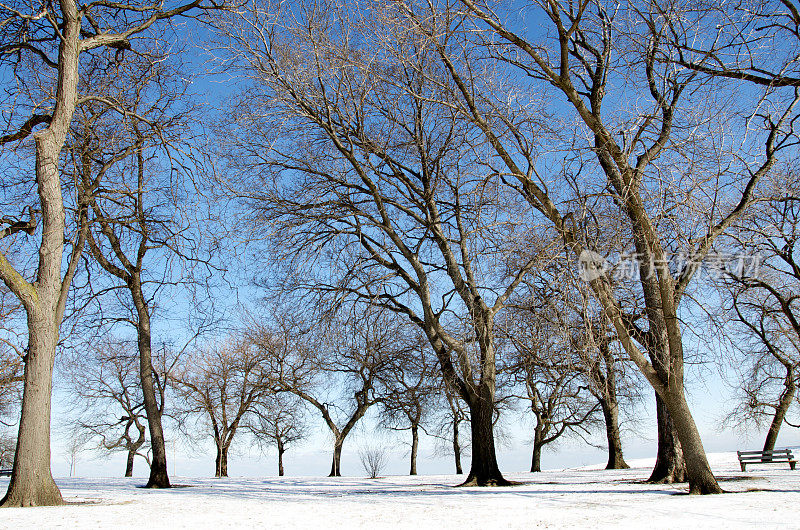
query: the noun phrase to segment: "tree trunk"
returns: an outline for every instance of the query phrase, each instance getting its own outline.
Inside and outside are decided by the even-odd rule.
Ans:
[[[34,134],[36,186],[41,210],[42,227],[39,247],[36,280],[33,285],[26,282],[2,254],[0,269],[4,283],[19,297],[26,310],[29,339],[25,358],[23,400],[12,474],[7,493],[0,502],[0,506],[9,507],[63,505],[62,496],[52,477],[50,465],[50,424],[53,368],[63,309],[62,291],[69,286],[71,279],[69,272],[62,280],[62,269],[66,221],[58,162],[76,106],[79,74],[80,28],[76,5],[73,0],[61,0],[60,5],[62,17],[58,55],[58,70],[55,91],[56,99],[50,122],[47,128]]]
[[[23,399],[17,443],[12,474],[7,492],[0,505],[8,507],[46,506],[63,504],[62,496],[52,477],[50,466],[51,453],[50,448],[51,397],[52,389],[52,375],[58,332],[58,323],[53,320],[56,314],[54,308],[48,307],[41,309],[37,306],[36,310],[30,312],[28,317],[29,335],[29,349],[25,358]],[[45,300],[40,299],[40,304],[45,305]]]
[[[543,445],[543,429],[538,419],[535,429],[530,472],[541,472],[541,453]]]
[[[657,427],[658,435],[658,445],[656,462],[648,482],[665,484],[686,482],[686,467],[680,442],[671,417],[663,400],[656,394]]]
[[[342,447],[344,440],[344,438],[336,436],[335,441],[333,454],[331,470],[329,476],[330,477],[337,477],[341,476],[341,465],[340,467]]]
[[[137,452],[130,450],[128,451],[125,475],[125,477],[132,477],[133,470],[134,466],[134,459]]]
[[[608,449],[608,461],[605,469],[628,469],[629,465],[624,460],[623,455],[620,431],[619,430],[619,409],[615,397],[609,396],[599,400],[602,410],[604,418]]]
[[[412,443],[410,459],[410,475],[417,475],[417,461],[418,441],[419,437],[418,432],[418,425],[414,424],[411,428],[412,436]]]
[[[786,414],[794,398],[796,391],[796,387],[793,376],[793,370],[790,366],[787,370],[787,375],[784,384],[784,390],[780,396],[779,403],[767,434],[763,449],[765,451],[770,451],[774,450],[778,435]]]
[[[219,443],[217,445],[217,452],[215,462],[215,477],[218,478],[224,477],[228,477],[228,446],[223,445]]]
[[[666,388],[664,400],[670,411],[670,415],[676,431],[680,437],[680,448],[682,449],[686,478],[689,482],[691,494],[703,494],[722,493],[708,463],[699,432],[691,414],[683,389],[682,384],[674,383]]]
[[[151,334],[149,313],[141,289],[141,284],[137,281],[131,290],[134,303],[137,310],[138,321],[137,325],[140,362],[140,376],[144,405],[149,427],[152,456],[149,479],[145,487],[150,488],[170,488],[170,482],[168,474],[165,442],[161,418],[162,412],[156,395],[152,364]]]
[[[278,476],[284,476],[283,455],[285,451],[282,441],[278,440]]]
[[[453,436],[452,441],[455,465],[456,474],[460,475],[464,473],[463,472],[461,461],[461,449],[459,437],[459,422],[458,418],[454,416],[453,425]]]
[[[497,463],[493,432],[493,423],[494,403],[492,392],[482,384],[480,395],[469,403],[472,440],[471,468],[467,478],[462,486],[502,486],[512,484],[502,476]]]

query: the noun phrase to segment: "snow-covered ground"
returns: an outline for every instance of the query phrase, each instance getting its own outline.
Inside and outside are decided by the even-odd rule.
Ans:
[[[213,479],[175,478],[172,482],[186,487],[160,491],[141,489],[142,479],[61,479],[57,481],[69,506],[0,510],[0,528],[232,528],[376,528],[455,529],[557,527],[588,527],[691,528],[704,527],[749,528],[800,528],[800,470],[792,472],[787,465],[754,466],[745,473],[740,472],[734,452],[708,456],[721,485],[729,494],[703,497],[685,495],[685,485],[664,486],[643,484],[653,460],[634,460],[632,470],[616,471],[588,468],[526,473],[506,473],[507,477],[525,484],[506,488],[454,488],[457,476],[392,476],[374,480],[344,477],[338,479],[297,477],[256,479],[248,478]],[[0,490],[5,491],[8,479],[0,479]]]

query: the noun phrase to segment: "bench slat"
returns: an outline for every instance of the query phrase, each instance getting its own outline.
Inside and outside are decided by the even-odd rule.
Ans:
[[[769,455],[770,454],[785,454],[783,453],[791,454],[791,449],[780,449],[782,450],[760,451],[737,451],[737,453],[741,455],[745,455],[758,454],[758,455],[765,454]]]

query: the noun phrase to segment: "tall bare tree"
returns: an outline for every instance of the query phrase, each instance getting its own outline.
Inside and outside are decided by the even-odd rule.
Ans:
[[[592,1],[531,3],[529,16],[540,16],[550,31],[534,33],[507,20],[510,13],[496,14],[486,2],[460,1],[477,23],[477,33],[452,31],[454,14],[407,10],[419,28],[428,34],[448,68],[465,117],[481,130],[496,156],[497,171],[509,176],[534,209],[550,221],[568,248],[602,273],[590,277],[590,286],[606,312],[626,352],[657,393],[660,449],[652,479],[666,482],[683,479],[684,463],[691,493],[717,493],[721,491],[711,471],[684,393],[684,353],[678,308],[691,281],[713,243],[751,204],[756,183],[772,169],[780,153],[794,145],[793,117],[797,94],[788,93],[771,116],[763,116],[752,106],[740,105],[742,121],[749,116],[763,123],[761,147],[740,129],[734,131],[753,158],[744,161],[736,152],[712,144],[719,128],[733,127],[730,116],[719,111],[708,96],[720,92],[695,90],[702,81],[698,71],[674,68],[669,51],[670,28],[663,13],[651,5],[614,6]],[[616,203],[640,272],[635,306],[627,306],[614,289],[581,229],[588,212],[575,211],[541,174],[540,152],[532,141],[537,136],[525,107],[491,92],[482,79],[467,50],[478,44],[496,61],[568,102],[547,110],[564,117],[564,126],[577,122],[580,133],[566,140],[575,152],[584,151],[602,177],[585,180],[583,194],[603,193]],[[604,104],[607,94],[624,92],[626,101],[637,100],[636,118],[630,121],[627,108],[617,113]],[[683,181],[679,195],[666,174],[697,175],[702,172],[709,177]],[[673,252],[685,253],[688,263],[671,270],[670,257]],[[696,116],[697,97],[705,97],[705,115]],[[668,209],[672,223],[662,221]],[[479,34],[482,28],[494,37]]]
[[[465,484],[507,485],[498,467],[494,441],[494,423],[497,353],[494,342],[494,319],[532,264],[525,264],[509,277],[499,262],[504,251],[520,238],[520,197],[492,181],[478,168],[481,155],[471,150],[474,138],[452,108],[434,103],[443,97],[439,82],[427,79],[428,69],[442,69],[433,50],[397,23],[402,39],[386,39],[391,32],[381,10],[353,12],[358,8],[324,1],[293,12],[288,9],[273,16],[266,8],[253,7],[244,20],[222,21],[219,28],[227,39],[225,52],[241,77],[251,80],[251,89],[235,104],[240,113],[222,141],[234,167],[228,184],[247,206],[254,229],[271,236],[270,254],[288,275],[283,286],[314,292],[322,299],[337,301],[346,296],[379,305],[406,317],[423,331],[436,355],[445,379],[469,408],[472,437],[472,463]]]
[[[201,5],[201,0],[178,4],[170,9],[159,3],[120,4],[100,1],[80,5],[73,0],[54,2],[21,0],[1,5],[0,53],[6,87],[6,123],[0,142],[7,151],[2,154],[14,162],[14,167],[23,167],[29,176],[14,175],[12,184],[26,190],[36,189],[36,200],[32,202],[30,196],[4,203],[2,207],[6,223],[0,235],[4,238],[25,238],[28,243],[24,258],[0,253],[0,278],[21,302],[26,312],[29,338],[25,361],[23,400],[14,469],[8,491],[0,504],[5,506],[61,505],[61,496],[50,471],[50,409],[53,364],[69,288],[78,265],[85,237],[85,228],[68,235],[59,160],[77,106],[102,99],[92,88],[87,92],[79,92],[82,69],[81,56],[87,56],[104,63],[111,69],[146,40],[147,31],[161,20],[187,15]],[[33,139],[33,161],[28,157],[29,137]],[[35,95],[28,90],[31,86],[41,90]]]
[[[800,192],[800,182],[795,174],[778,174],[769,184],[772,199],[763,201],[738,223],[736,229],[721,242],[742,266],[734,268],[719,278],[725,316],[721,328],[732,343],[729,351],[738,352],[731,360],[742,379],[736,381],[742,402],[733,410],[733,417],[760,425],[765,418],[770,422],[763,446],[765,451],[774,449],[782,424],[792,424],[787,414],[796,403],[797,388],[800,383],[800,268]]]
[[[148,487],[169,487],[162,421],[163,414],[153,371],[152,334],[152,316],[160,289],[181,281],[181,267],[174,264],[183,251],[186,228],[179,212],[181,208],[189,209],[173,168],[163,166],[159,159],[170,155],[164,151],[177,146],[188,125],[187,111],[177,107],[185,88],[168,56],[156,48],[141,60],[132,62],[120,77],[121,92],[109,94],[125,112],[121,115],[103,106],[85,105],[76,111],[72,134],[66,146],[70,155],[64,171],[72,173],[75,185],[85,203],[86,240],[91,257],[107,275],[88,275],[93,296],[101,305],[97,319],[85,317],[91,325],[128,324],[136,330],[139,355],[139,376],[152,453]],[[120,291],[127,291],[130,302],[120,304]],[[98,82],[91,75],[85,75],[82,83]],[[119,311],[109,306],[108,301],[120,306]]]

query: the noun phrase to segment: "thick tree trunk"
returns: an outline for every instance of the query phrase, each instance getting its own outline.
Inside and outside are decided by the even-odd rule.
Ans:
[[[502,476],[497,463],[493,432],[493,420],[494,406],[493,397],[490,390],[482,387],[482,393],[469,404],[470,412],[470,422],[472,438],[471,468],[467,478],[462,486],[498,486],[511,485],[511,483]]]
[[[29,349],[25,359],[23,401],[12,475],[8,490],[0,505],[15,507],[62,505],[63,501],[59,490],[52,477],[50,466],[50,437],[52,374],[56,347],[58,323],[52,321],[55,314],[54,308],[47,307],[43,310],[32,311],[33,315],[28,317],[29,335]]]
[[[656,394],[657,429],[658,433],[658,446],[655,466],[647,482],[665,484],[686,482],[686,466],[684,460],[682,447],[668,410],[662,398]]]
[[[608,449],[608,460],[606,469],[628,469],[629,465],[625,461],[623,457],[621,438],[619,427],[619,413],[618,404],[613,396],[607,396],[607,398],[599,400],[602,410],[604,418]]]
[[[675,384],[667,387],[664,400],[670,411],[670,415],[676,431],[680,437],[680,444],[685,462],[686,478],[689,482],[691,494],[710,494],[722,492],[710,468],[699,432],[691,414],[683,389],[682,385]]]
[[[162,412],[156,395],[152,364],[151,333],[149,313],[141,289],[141,284],[137,282],[131,290],[138,317],[138,344],[140,360],[140,380],[142,389],[144,405],[149,427],[152,456],[149,479],[145,487],[150,488],[170,488],[170,482],[168,474],[165,442],[161,418]]]
[[[130,450],[128,451],[125,475],[125,477],[132,477],[134,465],[134,460],[136,453]]]
[[[218,478],[224,477],[228,477],[228,446],[217,444],[217,452],[215,462],[215,477]]]
[[[788,373],[784,385],[784,390],[780,396],[779,403],[767,434],[763,449],[765,451],[770,451],[774,450],[777,439],[786,414],[794,398],[796,391],[796,386],[794,381],[792,368],[787,368]]]
[[[534,440],[534,447],[533,445],[531,464],[530,472],[541,472],[541,455],[542,445],[540,441]]]
[[[334,449],[333,453],[331,470],[329,476],[330,477],[337,477],[341,476],[341,455],[344,438],[336,437],[334,445]]]
[[[284,470],[283,457],[285,450],[283,444],[280,440],[278,443],[278,476],[284,476]]]
[[[411,428],[412,436],[412,443],[410,459],[410,475],[417,475],[417,457],[419,436],[418,433],[418,425],[414,424]]]
[[[52,374],[63,309],[62,291],[69,286],[71,279],[70,272],[62,278],[62,269],[66,221],[58,162],[75,109],[79,74],[80,26],[77,7],[74,0],[61,0],[59,4],[62,17],[59,30],[61,36],[58,53],[58,70],[55,94],[56,98],[50,122],[47,128],[34,134],[36,154],[35,171],[42,223],[35,284],[31,285],[16,271],[3,254],[0,273],[5,284],[18,296],[25,307],[29,334],[28,351],[25,357],[23,400],[12,475],[6,495],[0,501],[0,506],[9,507],[56,505],[64,504],[61,494],[52,477],[50,465],[50,437]]]
[[[456,474],[460,475],[463,474],[463,470],[461,462],[461,449],[459,437],[459,423],[458,419],[454,417],[453,424],[453,432],[452,441],[455,464],[455,468]]]
[[[530,472],[541,472],[541,455],[545,434],[545,428],[541,414],[537,414],[534,409],[534,414],[536,415],[537,423],[535,427],[534,434],[532,455]]]

